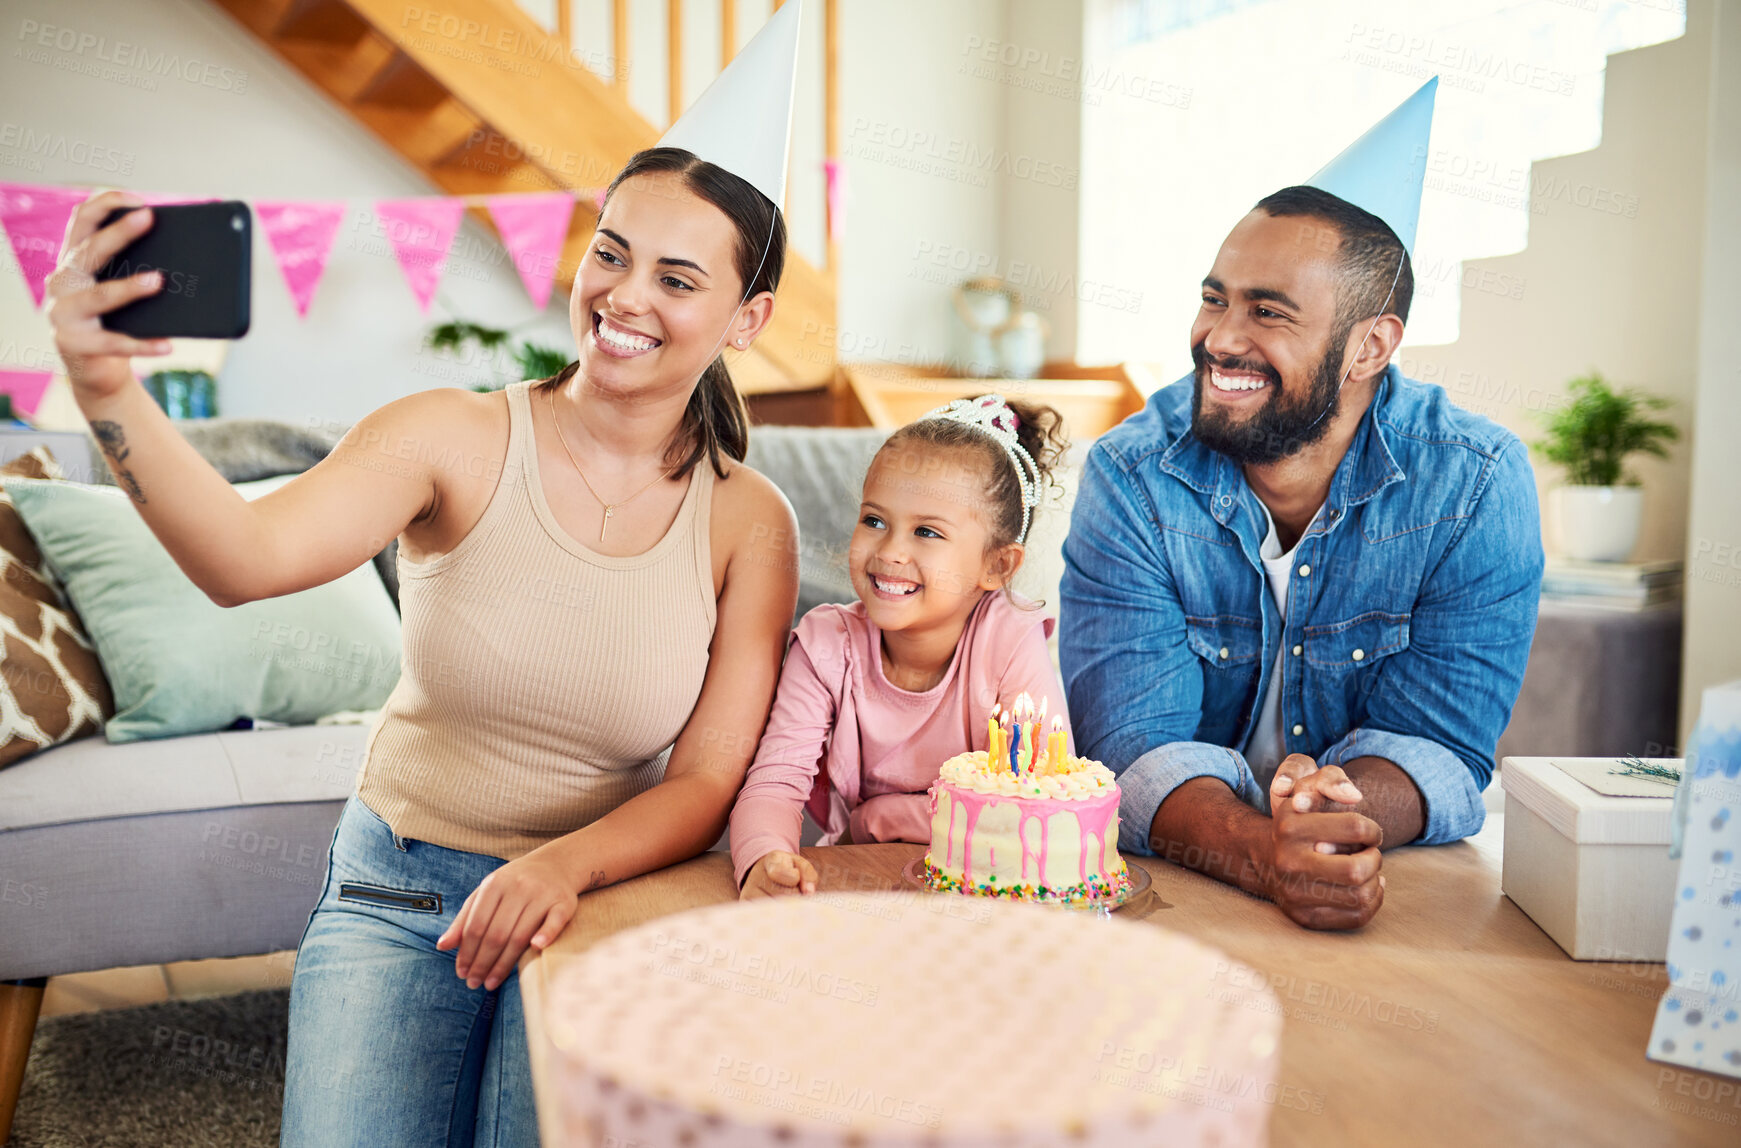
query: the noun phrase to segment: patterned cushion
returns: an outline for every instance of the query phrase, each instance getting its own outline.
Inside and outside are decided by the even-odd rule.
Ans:
[[[77,615],[61,595],[36,544],[18,516],[3,485],[6,476],[61,479],[60,469],[46,447],[38,447],[0,467],[0,677],[0,768],[40,749],[99,732],[114,709],[110,688],[95,651]]]

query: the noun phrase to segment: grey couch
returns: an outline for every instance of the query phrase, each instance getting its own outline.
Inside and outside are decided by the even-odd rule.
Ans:
[[[351,791],[369,730],[363,725],[318,725],[287,728],[238,730],[119,745],[91,737],[48,750],[0,771],[0,1103],[0,1144],[5,1140],[44,983],[49,976],[104,968],[264,953],[294,948],[321,889],[328,845],[343,803]],[[821,602],[851,600],[844,557],[864,471],[885,431],[764,427],[754,430],[749,463],[781,486],[800,520],[800,613]],[[222,419],[186,423],[185,435],[229,480],[243,481],[302,471],[323,456],[335,440],[282,424]],[[397,596],[393,546],[375,559],[389,590]],[[95,473],[75,462],[70,478]]]

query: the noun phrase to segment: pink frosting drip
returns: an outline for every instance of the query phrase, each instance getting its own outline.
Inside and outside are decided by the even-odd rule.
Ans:
[[[964,855],[962,869],[964,882],[971,882],[971,860],[973,835],[980,815],[988,802],[984,801],[967,802],[967,823],[963,836]],[[952,800],[959,800],[965,791],[958,791],[952,795]]]
[[[1067,807],[1076,812],[1081,828],[1081,846],[1078,863],[1080,881],[1087,882],[1088,839],[1093,837],[1099,845],[1098,872],[1106,872],[1109,830],[1117,814],[1118,803],[1116,791],[1103,797],[1065,803],[1054,800],[1043,800],[984,793],[948,784],[951,803],[949,841],[946,851],[946,864],[952,863],[956,802],[967,806],[967,826],[963,835],[962,881],[970,883],[973,834],[981,813],[989,806],[1004,801],[1014,801],[1019,811],[1017,834],[1021,848],[1021,880],[1028,880],[1030,859],[1036,864],[1040,881],[1045,878],[1049,847],[1047,816]],[[1037,859],[1027,845],[1025,826],[1029,818],[1038,818],[1041,826],[1041,845]],[[995,868],[995,857],[987,856]]]
[[[952,859],[955,819],[957,807],[957,802],[952,799],[950,805],[950,821],[946,846],[946,864],[952,864]],[[935,811],[936,795],[934,790],[932,801],[934,813]]]
[[[1021,846],[1021,880],[1027,881],[1030,860],[1033,852],[1027,847],[1026,824],[1031,819],[1038,818],[1043,829],[1046,819],[1024,808],[1020,811],[1017,836]],[[1045,847],[1043,843],[1039,859],[1042,878],[1044,873]]]
[[[1049,844],[1048,840],[1049,826],[1049,820],[1041,817],[1040,821],[1041,839],[1041,848],[1039,858],[1039,870],[1041,879],[1044,880],[1045,864],[1048,854]]]

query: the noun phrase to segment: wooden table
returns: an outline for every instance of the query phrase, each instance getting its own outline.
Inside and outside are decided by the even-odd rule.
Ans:
[[[1151,859],[1131,858],[1154,876],[1153,889],[1119,914],[1169,927],[1214,945],[1266,976],[1283,1009],[1282,1092],[1270,1129],[1275,1145],[1360,1144],[1725,1144],[1741,1144],[1741,1091],[1735,1081],[1651,1062],[1642,1054],[1667,975],[1662,965],[1574,962],[1499,890],[1502,818],[1491,815],[1480,836],[1455,845],[1397,850],[1385,855],[1386,905],[1360,933],[1312,933],[1294,926],[1272,906],[1205,877]],[[550,950],[522,961],[522,985],[541,1127],[555,1128],[543,1015],[550,977],[589,946],[617,931],[669,914],[734,898],[729,856],[711,852],[689,862],[586,895],[579,916]],[[924,848],[907,844],[806,848],[825,890],[909,890],[899,871]]]

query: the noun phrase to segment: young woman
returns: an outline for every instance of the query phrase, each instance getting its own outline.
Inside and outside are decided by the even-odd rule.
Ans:
[[[346,574],[398,535],[404,636],[403,674],[372,735],[362,774],[334,835],[325,889],[305,931],[293,977],[283,1134],[285,1145],[535,1145],[537,1138],[516,961],[559,936],[590,890],[697,855],[720,836],[771,704],[797,591],[797,571],[779,541],[796,528],[789,506],[771,482],[742,465],[748,422],[718,352],[748,346],[768,322],[784,259],[785,229],[776,206],[742,179],[676,148],[639,152],[612,184],[570,300],[579,360],[554,378],[485,395],[445,388],[406,396],[363,418],[325,460],[272,494],[247,503],[185,441],[131,373],[128,357],[164,353],[169,346],[105,331],[98,316],[161,288],[153,273],[96,285],[90,271],[151,226],[148,209],[97,228],[110,209],[141,202],[124,192],[99,194],[75,213],[63,262],[49,281],[51,323],[78,400],[121,486],[186,574],[221,606],[294,592]]]

